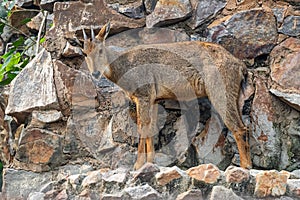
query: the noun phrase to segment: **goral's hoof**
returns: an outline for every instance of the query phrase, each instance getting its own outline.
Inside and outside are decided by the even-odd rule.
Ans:
[[[139,162],[137,161],[134,165],[134,170],[137,170],[141,168],[144,164],[144,162]]]

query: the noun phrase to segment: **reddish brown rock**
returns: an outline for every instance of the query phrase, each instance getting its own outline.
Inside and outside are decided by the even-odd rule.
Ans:
[[[45,16],[46,16],[46,15],[45,11],[44,13],[42,12],[38,12],[40,13],[36,15],[36,16],[32,18],[30,22],[26,23],[26,26],[32,30],[39,31],[41,25]],[[46,19],[46,27],[48,31],[51,27],[51,23],[53,22],[53,14],[48,13]]]
[[[158,185],[164,186],[165,185],[176,179],[179,179],[181,176],[180,170],[181,171],[178,167],[175,166],[171,168],[161,168],[161,171],[159,172],[155,175]]]
[[[231,166],[227,168],[225,172],[226,180],[226,182],[231,183],[239,183],[243,182],[248,181],[250,176],[249,171],[249,170],[238,167]]]
[[[276,43],[278,35],[277,30],[276,20],[273,13],[270,9],[260,9],[254,9],[242,11],[235,14],[214,22],[209,26],[208,37],[210,41],[221,44],[223,46],[235,56],[241,59],[251,59],[263,54],[268,54],[272,49]]]
[[[146,17],[146,26],[149,28],[156,26],[160,26],[170,24],[172,24],[183,20],[190,16],[191,12],[192,12],[192,8],[189,0],[161,0],[157,2],[157,3],[154,10],[151,14]]]
[[[62,158],[62,149],[61,145],[62,137],[51,132],[46,130],[38,129],[33,129],[25,130],[21,139],[20,137],[20,142],[19,147],[16,154],[14,162],[15,166],[17,166],[27,170],[35,171],[39,172],[40,171],[46,171],[50,169],[50,165],[58,166],[64,162]]]
[[[211,164],[204,164],[194,167],[191,168],[186,171],[189,176],[198,180],[202,181],[206,183],[210,183],[211,184],[217,182],[221,174],[220,171],[215,165]]]
[[[299,66],[300,60],[300,40],[296,38],[288,38],[280,44],[273,49],[270,55],[271,59],[271,76],[273,83],[270,91],[275,95],[279,97],[293,107],[300,110],[300,83],[299,79],[300,75],[300,70]]]
[[[29,30],[24,22],[24,20],[27,20],[32,18],[38,14],[38,10],[34,10],[18,9],[12,9],[12,11],[9,17],[10,24],[14,27],[18,29],[27,34],[29,34]]]
[[[265,171],[260,173],[256,175],[256,182],[254,194],[258,197],[277,196],[281,196],[285,194],[286,193],[287,179],[288,179],[287,175],[279,173],[279,172],[275,170],[270,170],[272,171]]]

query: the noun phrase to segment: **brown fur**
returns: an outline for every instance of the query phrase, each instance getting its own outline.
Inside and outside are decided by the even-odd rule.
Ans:
[[[135,164],[135,169],[139,168],[146,162],[153,162],[154,154],[153,135],[157,133],[156,121],[157,119],[157,101],[164,99],[189,100],[201,97],[208,97],[214,107],[221,117],[228,129],[232,131],[240,153],[241,166],[245,168],[251,167],[251,163],[249,145],[247,140],[245,141],[246,128],[242,121],[237,104],[241,87],[241,81],[243,80],[246,69],[245,65],[239,60],[234,57],[222,47],[218,45],[210,43],[195,41],[163,44],[141,45],[131,49],[115,57],[110,52],[102,41],[105,41],[104,30],[108,28],[103,27],[96,38],[103,38],[92,42],[86,41],[84,49],[88,49],[86,59],[90,72],[101,71],[104,76],[122,88],[129,97],[136,103],[138,132],[140,137],[137,160]]]

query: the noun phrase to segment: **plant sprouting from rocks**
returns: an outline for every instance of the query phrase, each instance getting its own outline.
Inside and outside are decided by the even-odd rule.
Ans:
[[[11,1],[5,0],[1,2],[0,11],[0,36],[4,33],[6,27],[12,31],[17,32],[17,38],[10,42],[6,44],[4,52],[0,52],[0,86],[6,85],[10,83],[17,75],[29,62],[34,56],[38,52],[32,53],[34,49],[40,47],[36,43],[36,38],[28,35],[23,32],[10,24],[9,19],[16,6],[16,0]],[[41,37],[39,32],[38,43],[44,42],[45,38]],[[25,19],[21,21],[24,25],[32,19]]]

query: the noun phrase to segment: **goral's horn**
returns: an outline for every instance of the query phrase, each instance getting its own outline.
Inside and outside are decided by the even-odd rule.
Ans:
[[[84,29],[82,29],[84,40],[87,40],[88,39],[86,33]]]
[[[91,26],[91,37],[93,41],[95,38],[95,34],[93,28]]]

